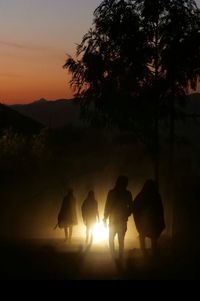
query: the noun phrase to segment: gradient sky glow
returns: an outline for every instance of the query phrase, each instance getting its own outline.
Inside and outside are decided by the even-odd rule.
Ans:
[[[31,102],[42,97],[49,99],[66,98],[71,98],[73,93],[69,88],[68,84],[69,78],[66,71],[61,68],[64,63],[66,58],[66,53],[74,55],[75,49],[75,44],[80,42],[83,35],[91,26],[93,17],[92,13],[101,1],[99,0],[0,0],[0,102],[9,103]]]
[[[66,58],[66,53],[75,54],[75,44],[80,42],[83,35],[88,30],[92,23],[93,17],[93,11],[102,0],[0,0],[0,102],[5,103],[26,103],[43,97],[48,99],[71,98],[73,93],[70,89],[68,84],[69,78],[66,71],[61,68],[64,63]],[[200,0],[196,2],[200,3]]]

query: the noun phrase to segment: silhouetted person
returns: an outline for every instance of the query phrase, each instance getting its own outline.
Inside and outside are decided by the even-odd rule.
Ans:
[[[93,228],[97,221],[97,220],[99,221],[98,203],[97,202],[95,198],[95,195],[93,190],[90,190],[87,197],[84,201],[81,208],[83,221],[86,226],[86,243],[92,244],[93,238]]]
[[[63,228],[65,233],[65,240],[70,243],[71,241],[73,229],[74,224],[75,225],[77,225],[76,205],[76,200],[73,194],[73,190],[71,189],[69,189],[67,193],[64,197],[62,203],[62,205],[60,211],[58,215],[58,224],[59,228]]]
[[[119,257],[120,261],[123,257],[124,249],[124,242],[125,234],[127,230],[127,224],[128,218],[131,214],[132,202],[132,196],[131,192],[127,190],[128,182],[128,178],[124,176],[119,176],[116,182],[114,189],[110,190],[108,194],[105,206],[104,215],[104,223],[109,217],[109,242],[110,250],[113,257],[115,253],[114,241],[116,234],[118,235],[119,251]]]
[[[145,238],[147,237],[151,239],[151,245],[153,253],[155,254],[157,247],[157,241],[165,227],[164,216],[164,212],[161,197],[158,191],[156,182],[152,180],[147,180],[144,185],[141,191],[134,200],[133,205],[133,214],[137,231],[139,232],[139,236],[141,249],[144,253],[146,251]]]

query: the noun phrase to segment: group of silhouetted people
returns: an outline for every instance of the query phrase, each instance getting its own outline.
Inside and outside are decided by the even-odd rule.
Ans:
[[[164,212],[161,197],[158,191],[156,182],[152,180],[147,180],[139,194],[133,200],[131,192],[127,189],[128,185],[128,178],[125,176],[119,176],[113,189],[109,191],[106,199],[103,222],[106,226],[108,219],[109,231],[109,245],[111,253],[114,257],[115,253],[115,247],[114,243],[115,237],[117,234],[119,249],[119,259],[123,259],[124,247],[124,240],[127,229],[128,218],[133,214],[136,227],[139,235],[141,251],[146,252],[145,239],[147,237],[151,239],[151,245],[153,252],[156,252],[158,239],[165,227],[164,216]],[[71,241],[73,225],[77,225],[76,202],[72,189],[69,189],[68,193],[63,199],[62,205],[58,217],[58,226],[64,229],[65,233],[65,238],[67,242]],[[92,244],[93,236],[93,226],[100,220],[99,218],[98,203],[95,197],[95,193],[91,189],[82,204],[81,209],[83,221],[86,227],[86,244]]]

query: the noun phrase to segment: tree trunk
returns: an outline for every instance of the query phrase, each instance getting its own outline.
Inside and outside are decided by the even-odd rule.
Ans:
[[[159,186],[159,167],[160,163],[159,156],[159,122],[158,107],[159,105],[158,98],[156,99],[155,110],[155,130],[154,147],[154,173],[155,181],[157,182],[158,188]]]
[[[155,181],[157,182],[158,188],[159,190],[159,167],[160,163],[159,156],[159,112],[159,100],[158,89],[159,69],[159,36],[158,32],[159,24],[159,14],[157,11],[157,17],[155,25],[155,113],[154,111],[155,117],[155,130],[154,149],[155,154],[154,163],[154,173]]]
[[[170,126],[169,149],[169,190],[170,210],[170,216],[171,214],[170,221],[170,233],[173,238],[174,230],[174,204],[175,200],[174,195],[175,194],[174,187],[174,182],[175,178],[174,171],[175,148],[175,99],[174,94],[173,92],[170,104]]]

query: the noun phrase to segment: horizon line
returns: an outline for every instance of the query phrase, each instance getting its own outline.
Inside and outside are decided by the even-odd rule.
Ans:
[[[23,101],[16,102],[0,100],[0,103],[7,106],[20,105],[27,105],[40,102],[44,101],[45,102],[54,102],[62,100],[71,101],[75,99],[74,97],[70,98],[57,98],[53,99],[41,98],[37,100],[31,100],[27,102],[23,102]]]

